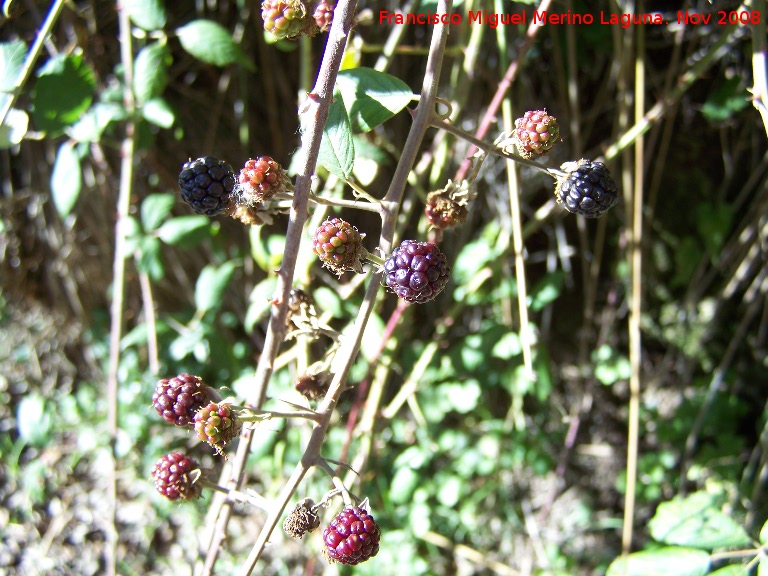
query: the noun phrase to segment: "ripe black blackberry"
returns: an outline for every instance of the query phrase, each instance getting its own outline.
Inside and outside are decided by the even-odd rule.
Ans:
[[[566,176],[558,178],[555,189],[557,200],[570,212],[591,218],[599,217],[615,205],[618,201],[618,189],[607,168],[603,163],[584,159],[577,162],[566,162],[560,168],[566,172]]]
[[[395,292],[397,296],[410,302],[424,303],[433,299],[445,288],[450,276],[450,269],[445,256],[433,242],[419,242],[411,240],[404,240],[399,247],[394,250],[391,255],[384,263],[385,279],[386,285]]]
[[[347,508],[337,515],[323,533],[323,540],[326,545],[326,552],[330,560],[349,565],[356,565],[378,554],[381,532],[373,517],[365,510],[356,506]]]
[[[158,381],[152,399],[153,405],[156,410],[163,418],[168,423],[184,427],[193,425],[195,412],[212,399],[214,395],[212,389],[205,384],[200,377],[184,373],[169,379],[162,379]]]
[[[230,208],[232,195],[236,182],[236,177],[231,167],[226,163],[211,157],[204,157],[184,163],[180,173],[178,182],[181,189],[181,198],[190,206],[194,212],[210,216],[221,214]]]
[[[160,458],[152,467],[151,472],[157,491],[164,496],[173,501],[178,500],[188,500],[198,498],[201,493],[201,486],[194,481],[198,479],[192,472],[199,469],[198,463],[193,459],[180,452],[172,452]]]

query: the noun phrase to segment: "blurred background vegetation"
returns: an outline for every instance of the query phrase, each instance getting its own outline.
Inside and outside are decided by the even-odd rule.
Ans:
[[[187,450],[205,466],[223,466],[189,436],[164,426],[150,405],[156,379],[187,371],[242,395],[260,354],[288,217],[251,230],[231,220],[193,216],[177,197],[177,174],[185,160],[211,154],[238,167],[250,157],[267,154],[289,167],[300,140],[296,107],[313,82],[327,35],[295,42],[267,42],[262,30],[259,3],[245,0],[96,2],[3,2],[0,103],[9,104],[20,70],[48,14],[60,10],[3,127],[0,155],[0,399],[0,571],[9,574],[103,574],[109,519],[103,513],[110,467],[107,382],[118,195],[129,191],[124,317],[118,368],[117,504],[119,574],[188,574],[199,556],[211,496],[182,506],[163,501],[148,480],[151,463],[171,449]],[[601,574],[621,551],[630,369],[627,337],[633,157],[617,155],[607,162],[624,194],[623,202],[600,221],[584,221],[555,206],[550,178],[527,169],[519,170],[530,322],[534,328],[534,382],[524,372],[505,161],[489,157],[476,182],[478,196],[466,225],[446,233],[441,245],[455,268],[452,283],[436,302],[408,309],[385,342],[381,336],[398,303],[383,290],[324,450],[325,457],[352,463],[361,449],[371,452],[354,492],[368,498],[383,535],[380,555],[354,571],[361,574]],[[545,26],[520,61],[509,95],[514,112],[544,108],[559,119],[564,142],[546,160],[551,167],[580,157],[597,158],[632,126],[634,55],[641,54],[647,109],[671,94],[683,73],[708,56],[713,61],[651,127],[644,140],[643,294],[639,460],[633,550],[656,546],[647,526],[662,501],[702,491],[754,539],[766,518],[768,275],[768,150],[765,127],[750,100],[754,43],[749,27],[675,25],[677,7],[714,13],[708,2],[562,2],[550,6],[555,12],[662,11],[673,24],[643,27],[645,53],[635,50],[638,29],[613,26]],[[439,94],[454,106],[453,123],[474,133],[505,72],[524,44],[526,28],[471,26],[451,27]],[[454,177],[469,148],[454,136],[430,130],[402,205],[398,237],[426,239],[425,195]],[[249,485],[269,498],[276,494],[299,458],[308,434],[307,425],[272,421],[260,428],[248,466]],[[333,277],[313,259],[308,233],[295,278],[335,329],[347,330],[362,298],[365,276]],[[386,191],[411,120],[403,113],[357,140],[356,177],[375,198]],[[258,569],[264,574],[316,574],[340,571],[325,565],[318,533],[297,543],[276,532]],[[378,24],[378,9],[396,10],[397,2],[362,2],[343,65],[381,67],[382,48],[395,27]],[[431,27],[406,26],[385,70],[420,91]],[[264,520],[261,512],[238,506],[215,573],[235,574]],[[328,214],[341,214],[367,234],[372,250],[381,228],[377,215],[317,209],[308,230]],[[269,397],[303,402],[292,386],[297,367],[289,362],[274,374]],[[382,412],[369,430],[358,420],[372,382],[383,383]],[[236,46],[224,61],[213,61],[198,47],[223,30]],[[130,11],[132,83],[126,85],[118,9]],[[531,13],[530,2],[466,2],[453,8]],[[321,498],[329,483],[319,474],[307,478],[298,497]],[[352,197],[321,169],[319,189]],[[406,403],[391,403],[406,382],[417,391]],[[132,138],[131,177],[125,183],[125,140]],[[221,25],[203,33],[189,25],[201,20]],[[314,360],[324,352],[322,340],[308,350]],[[739,3],[718,1],[717,9],[736,10]],[[726,49],[714,54],[716,43],[726,36]],[[420,13],[437,7],[422,1]]]

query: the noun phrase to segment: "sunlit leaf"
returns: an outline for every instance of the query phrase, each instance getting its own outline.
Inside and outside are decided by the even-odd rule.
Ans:
[[[127,11],[132,22],[137,26],[147,31],[153,31],[162,29],[165,25],[166,21],[166,13],[163,0],[121,0],[121,7]]]
[[[234,41],[230,32],[216,22],[204,19],[199,19],[191,22],[177,29],[176,32],[183,48],[190,54],[204,62],[220,66],[224,66],[238,62],[250,69],[254,68],[252,64],[244,55],[239,47]]]
[[[349,119],[352,131],[356,133],[369,131],[386,121],[402,110],[412,100],[412,91],[403,81],[391,75],[368,68],[355,68],[341,71],[338,75],[336,83],[337,89],[341,94]]]
[[[220,266],[210,265],[206,266],[201,272],[196,284],[195,293],[195,304],[199,312],[206,312],[217,308],[222,304],[223,295],[237,267],[237,263],[229,260]]]
[[[63,218],[70,214],[79,196],[81,189],[81,172],[80,159],[75,148],[75,142],[68,141],[61,144],[58,150],[51,177],[51,193],[54,204],[59,215]]]
[[[23,65],[27,52],[27,47],[24,41],[18,40],[0,43],[0,108],[6,105],[7,101],[11,98],[11,94],[15,89],[22,71]]]
[[[141,204],[141,220],[144,231],[150,232],[156,229],[169,214],[176,201],[175,195],[158,193],[156,194],[151,194],[144,199]]]
[[[167,72],[169,53],[166,43],[155,42],[142,48],[136,57],[134,65],[133,91],[137,102],[140,105],[162,94],[167,82]]]
[[[171,128],[175,121],[175,114],[166,101],[162,98],[158,97],[151,100],[145,103],[142,109],[142,114],[146,120],[153,124],[162,128]]]
[[[11,107],[8,113],[0,128],[0,149],[6,149],[20,143],[27,132],[29,118],[26,112]]]
[[[695,549],[679,547],[667,547],[656,550],[639,552],[614,560],[608,568],[605,576],[705,576],[709,570],[710,560],[709,555],[703,551]]]
[[[343,179],[348,179],[354,166],[355,152],[349,120],[341,98],[337,98],[331,105],[327,121],[323,131],[318,162],[333,174]]]
[[[188,246],[198,243],[203,239],[209,237],[207,230],[210,225],[210,221],[206,216],[198,215],[183,216],[175,217],[161,225],[156,234],[164,243],[174,245],[182,243]]]

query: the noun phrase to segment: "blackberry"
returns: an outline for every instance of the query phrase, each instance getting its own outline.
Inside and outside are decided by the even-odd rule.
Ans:
[[[439,190],[428,193],[425,211],[425,215],[431,226],[440,230],[460,224],[466,220],[468,213],[465,200],[463,204],[446,193],[445,190]]]
[[[332,23],[334,4],[331,0],[320,0],[315,6],[313,13],[313,17],[320,32],[324,32],[328,30]]]
[[[212,390],[204,383],[200,377],[184,373],[169,379],[162,379],[158,381],[152,398],[153,406],[166,422],[183,427],[193,425],[195,412],[212,399]]]
[[[280,164],[268,156],[261,156],[255,159],[249,159],[239,173],[239,192],[241,196],[238,200],[251,206],[268,200],[277,194],[285,191],[291,184]]]
[[[194,419],[194,429],[201,441],[205,442],[215,449],[218,454],[223,454],[223,447],[239,434],[242,424],[238,419],[235,411],[230,404],[210,402],[196,412]]]
[[[304,374],[296,378],[294,385],[297,391],[310,400],[315,400],[325,395],[329,388],[330,384],[328,374],[323,372],[318,374]]]
[[[184,163],[180,173],[178,182],[181,189],[181,197],[196,213],[214,216],[223,213],[230,207],[232,193],[235,187],[236,179],[231,167],[226,163],[211,157],[203,157]]]
[[[309,34],[316,31],[316,25],[312,16],[307,9],[306,3],[302,0],[264,0],[261,6],[264,29],[280,39],[293,39],[304,33]]]
[[[326,220],[315,232],[313,239],[313,250],[327,268],[339,276],[348,269],[359,273],[363,273],[361,260],[367,252],[361,243],[366,234],[360,234],[356,227],[339,218],[332,218]]]
[[[520,155],[528,159],[546,154],[555,144],[560,141],[559,128],[556,118],[549,116],[545,110],[526,111],[524,116],[515,121],[514,139]]]
[[[355,565],[365,561],[378,553],[381,532],[373,517],[365,510],[359,507],[347,507],[332,520],[330,524],[323,532],[323,540],[326,546],[326,552],[329,558],[342,564]]]
[[[173,501],[180,500],[191,500],[199,497],[201,493],[201,486],[195,483],[197,476],[192,472],[199,469],[198,463],[193,459],[180,452],[172,452],[160,458],[152,467],[151,472],[157,491],[164,496]]]
[[[314,503],[311,499],[305,498],[296,504],[293,511],[286,517],[283,526],[283,530],[292,537],[300,540],[306,533],[314,531],[320,524],[320,520],[313,509]]]
[[[450,277],[450,269],[445,256],[433,242],[419,242],[411,240],[404,240],[399,247],[394,250],[391,255],[384,263],[385,279],[386,285],[395,292],[397,296],[410,302],[424,303],[434,299],[445,287]]]
[[[599,217],[615,205],[618,201],[618,189],[604,163],[582,159],[577,162],[566,162],[560,167],[568,174],[558,179],[555,189],[557,200],[570,212],[591,218]]]

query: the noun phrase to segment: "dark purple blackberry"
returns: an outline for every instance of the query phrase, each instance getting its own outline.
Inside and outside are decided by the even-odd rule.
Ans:
[[[196,478],[191,474],[195,470],[199,470],[199,466],[195,460],[179,452],[172,452],[160,458],[152,467],[151,472],[157,491],[164,496],[173,501],[178,500],[188,500],[198,498],[201,492],[201,486],[195,483]]]
[[[599,217],[615,205],[618,201],[618,189],[604,163],[582,159],[577,162],[567,162],[560,167],[568,174],[558,179],[555,189],[557,200],[570,212],[591,218]]]
[[[326,546],[326,552],[329,558],[342,564],[355,565],[365,561],[378,553],[381,533],[380,529],[371,515],[365,510],[359,507],[348,507],[333,519],[328,527],[323,531],[323,539]]]
[[[202,157],[184,164],[179,175],[179,183],[182,198],[196,213],[214,216],[225,212],[230,206],[232,193],[235,187],[237,178],[229,164],[211,157]]]
[[[445,256],[433,242],[419,242],[405,239],[384,263],[385,279],[386,285],[395,292],[397,296],[410,302],[424,303],[434,299],[445,287],[450,277],[450,269]]]
[[[162,379],[158,381],[152,399],[154,407],[166,422],[179,426],[193,426],[195,412],[210,401],[213,397],[212,390],[204,383],[200,377],[184,373],[170,379]]]

